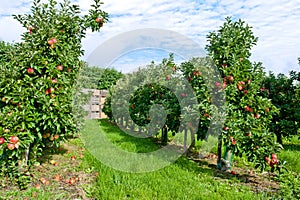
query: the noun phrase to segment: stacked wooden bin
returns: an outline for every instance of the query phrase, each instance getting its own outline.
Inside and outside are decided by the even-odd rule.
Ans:
[[[84,92],[91,92],[92,94],[89,104],[83,107],[88,111],[88,115],[87,118],[94,119],[98,119],[107,118],[107,117],[103,111],[102,112],[103,108],[106,96],[107,96],[107,90],[86,89],[85,89],[84,88]]]

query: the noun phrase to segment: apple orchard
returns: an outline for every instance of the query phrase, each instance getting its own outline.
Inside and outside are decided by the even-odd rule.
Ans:
[[[23,180],[27,171],[45,149],[58,147],[60,143],[76,135],[80,127],[79,123],[74,117],[73,94],[77,92],[76,81],[82,66],[80,58],[83,53],[81,41],[85,36],[87,30],[99,31],[108,20],[108,14],[100,9],[101,4],[100,0],[95,0],[89,11],[88,15],[81,15],[79,6],[73,5],[68,1],[59,4],[53,0],[46,4],[42,4],[39,0],[34,0],[30,14],[13,16],[28,30],[22,36],[22,42],[13,44],[1,43],[0,112],[0,176],[5,176],[13,180]],[[228,17],[219,30],[209,33],[207,37],[209,43],[206,47],[208,54],[206,58],[194,58],[177,66],[171,56],[159,65],[151,66],[153,71],[165,68],[164,81],[172,81],[174,77],[180,77],[188,81],[196,94],[198,105],[192,108],[200,112],[198,131],[193,133],[193,140],[207,140],[206,135],[213,118],[213,113],[218,113],[220,109],[226,110],[226,119],[223,126],[218,130],[218,169],[231,170],[233,156],[246,156],[249,161],[254,163],[256,168],[263,170],[280,170],[283,166],[283,161],[279,160],[276,154],[280,151],[282,142],[279,138],[297,134],[299,127],[300,112],[289,110],[282,111],[283,98],[279,98],[275,95],[288,90],[288,98],[284,98],[284,104],[292,108],[299,109],[299,93],[293,81],[300,80],[300,73],[292,73],[290,77],[285,77],[266,76],[262,64],[249,61],[251,48],[256,44],[258,38],[254,36],[251,27],[241,20],[235,21]],[[145,126],[150,122],[149,111],[151,104],[161,104],[170,111],[167,116],[166,123],[161,131],[163,144],[168,143],[168,133],[175,135],[182,118],[180,111],[180,103],[172,92],[157,84],[145,83],[145,86],[138,89],[131,95],[129,113],[134,122],[140,126]],[[200,67],[207,60],[212,60],[222,79],[210,85],[207,84],[205,75],[212,74]],[[225,94],[225,107],[217,108],[212,105],[209,89],[211,87],[212,94],[221,98],[221,93]],[[111,114],[111,97],[107,97],[104,110],[111,121],[120,120]],[[116,90],[126,87],[127,83],[120,81],[110,91],[110,96]],[[284,79],[285,88],[273,87],[277,83],[282,84]],[[182,98],[188,97],[184,89],[180,92]],[[286,129],[293,131],[288,133]]]

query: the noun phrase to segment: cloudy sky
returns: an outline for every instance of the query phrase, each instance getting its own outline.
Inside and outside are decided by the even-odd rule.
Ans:
[[[251,60],[256,61],[261,61],[268,72],[270,70],[276,73],[287,73],[291,70],[295,70],[300,71],[297,59],[300,55],[300,0],[272,0],[268,1],[256,0],[209,0],[153,0],[149,1],[135,0],[103,0],[104,3],[102,9],[110,14],[110,23],[105,24],[100,33],[93,33],[89,32],[83,42],[85,53],[83,59],[88,60],[89,56],[100,46],[108,40],[128,31],[144,28],[152,28],[170,30],[189,38],[199,45],[203,50],[207,43],[206,38],[207,34],[211,31],[217,30],[224,22],[225,16],[230,16],[234,19],[244,19],[253,29],[254,33],[259,39],[258,44],[253,48]],[[0,39],[10,42],[19,41],[21,33],[25,31],[11,15],[29,12],[33,0],[0,0]],[[127,71],[130,68],[149,63],[152,60],[158,61],[167,56],[167,51],[148,49],[144,49],[134,51],[118,57],[111,65],[123,71]],[[71,0],[72,3],[79,4],[84,12],[88,9],[93,0]]]

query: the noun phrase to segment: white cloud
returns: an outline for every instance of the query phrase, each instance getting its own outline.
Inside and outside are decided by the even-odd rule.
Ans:
[[[102,9],[110,14],[110,23],[105,24],[100,33],[94,33],[88,32],[87,37],[82,43],[86,52],[84,59],[98,46],[108,39],[121,33],[140,28],[158,28],[172,30],[191,38],[196,42],[204,47],[206,43],[206,36],[210,31],[217,30],[224,21],[225,16],[231,16],[235,19],[241,18],[252,26],[255,34],[259,39],[258,44],[253,49],[253,53],[252,60],[258,61],[262,61],[267,71],[271,70],[277,73],[286,73],[292,69],[300,71],[300,68],[297,62],[297,57],[300,57],[300,42],[299,38],[300,32],[300,0],[274,0],[270,1],[252,0],[245,0],[241,1],[233,0],[215,0],[211,1],[205,0],[154,0],[150,1],[134,0],[103,0]],[[32,0],[12,0],[1,2],[0,14],[0,38],[9,41],[18,40],[23,29],[15,22],[10,18],[6,16],[15,13],[21,13],[28,12],[30,8],[28,3],[32,2]],[[92,0],[77,0],[71,2],[78,3],[85,12],[88,10]]]

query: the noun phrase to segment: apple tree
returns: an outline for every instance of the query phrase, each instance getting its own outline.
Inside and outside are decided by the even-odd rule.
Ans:
[[[256,163],[257,168],[263,169],[268,166],[266,160],[270,155],[279,151],[280,147],[274,140],[273,134],[267,129],[274,113],[278,112],[276,108],[272,103],[270,99],[262,97],[258,93],[265,74],[261,63],[252,63],[249,59],[251,55],[250,49],[256,44],[258,38],[252,33],[252,28],[242,20],[234,21],[227,16],[225,23],[216,31],[210,32],[207,37],[209,44],[205,47],[216,66],[223,80],[221,83],[216,83],[216,87],[222,86],[226,93],[226,101],[227,117],[222,131],[219,138],[218,157],[218,168],[222,169],[230,169],[232,159],[234,155],[239,156],[246,155],[249,161]],[[225,146],[225,154],[221,160],[222,152],[222,146]],[[277,159],[273,161],[277,164],[272,164],[272,169],[279,164]]]
[[[63,141],[77,133],[78,129],[73,117],[74,113],[72,107],[72,103],[76,80],[81,66],[79,58],[83,55],[81,41],[85,36],[87,29],[92,29],[92,31],[99,31],[103,24],[108,21],[108,14],[100,9],[101,4],[100,0],[94,0],[94,3],[86,15],[82,15],[78,5],[72,5],[71,2],[66,0],[61,3],[51,0],[47,3],[41,3],[40,0],[34,0],[31,9],[31,13],[22,15],[14,15],[15,19],[20,22],[27,31],[23,33],[21,42],[12,45],[13,51],[8,51],[7,58],[1,65],[0,95],[2,102],[0,106],[0,138],[4,139],[0,146],[0,171],[1,175],[8,174],[12,177],[20,176],[27,168],[27,164],[32,164],[40,154],[43,149],[47,147],[56,147]]]
[[[297,82],[300,81],[300,74],[294,71],[290,71],[289,76],[282,74],[275,75],[275,74],[270,72],[268,76],[263,80],[261,91],[261,95],[272,100],[272,102],[279,110],[279,112],[273,114],[272,122],[269,124],[270,130],[276,134],[278,143],[282,144],[282,137],[288,138],[298,134],[298,130],[300,127],[300,104],[299,99],[297,95],[299,88],[299,82],[297,87]]]

